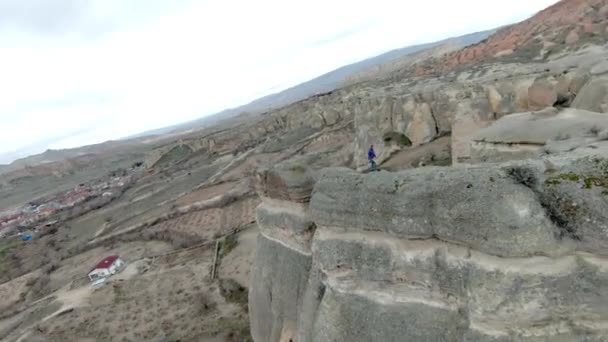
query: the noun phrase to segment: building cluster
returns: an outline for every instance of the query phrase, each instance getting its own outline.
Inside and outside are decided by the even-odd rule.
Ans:
[[[78,206],[86,202],[99,197],[111,197],[122,192],[126,186],[132,182],[134,168],[121,174],[110,177],[106,177],[89,183],[80,184],[72,189],[49,196],[31,201],[27,204],[21,207],[4,210],[0,209],[0,238],[15,232],[27,230],[37,230],[45,226],[49,226],[55,224],[57,220],[53,220],[53,216],[61,211]]]

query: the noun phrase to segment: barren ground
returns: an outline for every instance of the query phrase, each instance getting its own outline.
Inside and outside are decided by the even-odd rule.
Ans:
[[[308,129],[269,139],[263,144],[249,142],[246,134],[243,141],[230,139],[219,154],[202,151],[188,152],[188,148],[156,145],[154,151],[166,151],[120,197],[97,209],[78,215],[69,212],[59,213],[59,227],[42,231],[25,243],[17,236],[0,239],[0,295],[4,299],[0,305],[0,340],[12,341],[250,341],[247,300],[250,272],[257,234],[255,210],[260,201],[251,185],[254,170],[261,165],[268,165],[306,153],[319,153],[318,162],[323,163],[332,158],[345,163],[352,159],[347,142],[349,135],[333,128],[327,136]],[[93,290],[86,275],[98,261],[109,255],[119,255],[128,265],[122,272],[109,278],[104,286]],[[211,276],[217,243],[219,247],[215,277]],[[70,185],[74,180],[66,176],[53,181]]]

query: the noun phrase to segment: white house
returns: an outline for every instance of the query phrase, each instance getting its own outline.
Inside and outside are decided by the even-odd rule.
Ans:
[[[112,255],[114,256],[109,256],[100,261],[88,274],[88,276],[91,282],[95,282],[102,278],[108,277],[122,270],[122,269],[126,263],[116,255]]]

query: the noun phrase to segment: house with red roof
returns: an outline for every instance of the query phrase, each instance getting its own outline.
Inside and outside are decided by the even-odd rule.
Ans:
[[[90,281],[95,282],[103,278],[105,278],[117,273],[117,272],[121,271],[126,263],[117,255],[112,255],[105,258],[98,262],[92,270],[88,274]]]

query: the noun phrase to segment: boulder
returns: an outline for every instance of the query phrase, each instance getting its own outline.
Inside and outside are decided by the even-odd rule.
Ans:
[[[309,202],[314,183],[313,176],[310,170],[300,161],[294,161],[281,164],[276,167],[264,168],[257,169],[255,187],[260,197],[303,203]]]
[[[412,116],[412,120],[408,123],[405,134],[410,140],[412,145],[415,146],[421,145],[432,141],[438,134],[437,126],[430,107],[427,103],[417,104],[415,111]]]
[[[529,110],[539,110],[543,109],[547,107],[551,107],[557,102],[558,96],[557,92],[554,87],[554,86],[547,82],[536,82],[528,88],[528,104]]]
[[[572,104],[572,107],[602,113],[608,113],[608,75],[591,79],[581,90],[576,97]]]
[[[556,85],[557,99],[555,103],[555,107],[570,107],[576,96],[585,84],[590,79],[591,75],[588,69],[582,68],[574,71],[567,72],[559,77]]]

